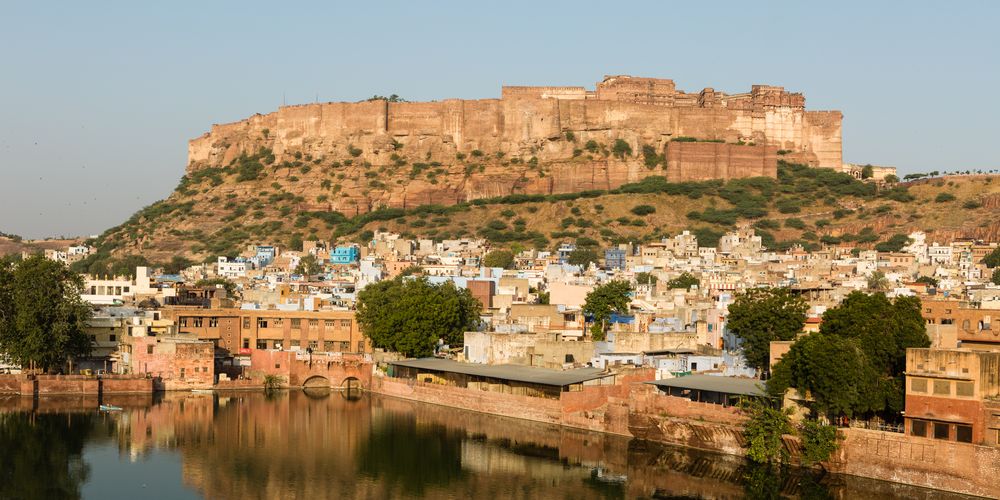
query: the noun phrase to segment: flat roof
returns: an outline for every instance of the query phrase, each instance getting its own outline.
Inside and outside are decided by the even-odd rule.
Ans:
[[[673,348],[669,349],[665,349],[644,351],[643,353],[647,355],[674,354],[692,354],[696,353],[696,350],[688,348]]]
[[[763,390],[765,382],[754,379],[739,378],[698,374],[693,374],[687,376],[658,380],[647,383],[662,387],[671,387],[731,394],[762,396],[767,395]]]
[[[530,366],[508,365],[485,365],[457,362],[453,360],[437,358],[422,358],[388,362],[393,365],[426,370],[461,374],[553,386],[565,386],[605,377],[611,375],[598,368],[583,368],[568,370],[556,370]]]

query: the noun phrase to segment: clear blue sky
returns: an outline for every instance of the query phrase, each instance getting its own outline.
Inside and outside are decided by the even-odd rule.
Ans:
[[[806,94],[808,108],[843,110],[845,161],[899,166],[901,172],[1000,167],[996,134],[1000,129],[1000,2],[747,2],[677,3],[493,2],[488,5],[459,2],[340,3],[188,2],[51,3],[4,2],[0,35],[0,230],[30,236],[95,234],[128,218],[134,211],[169,194],[184,171],[187,140],[206,132],[211,125],[275,110],[282,102],[347,101],[394,92],[410,100],[499,97],[501,84],[592,85],[607,73],[673,78],[681,89],[695,91],[707,86],[728,92],[744,92],[754,83],[776,84]]]

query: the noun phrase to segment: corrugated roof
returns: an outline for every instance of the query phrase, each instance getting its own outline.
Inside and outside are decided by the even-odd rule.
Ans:
[[[599,368],[584,368],[568,370],[556,370],[537,367],[510,365],[485,365],[457,362],[452,360],[436,358],[423,358],[389,362],[389,364],[425,370],[460,374],[552,386],[565,386],[605,377],[609,375]]]
[[[647,383],[663,387],[670,387],[708,391],[730,394],[762,396],[766,395],[763,389],[767,384],[761,380],[698,374],[653,381]]]

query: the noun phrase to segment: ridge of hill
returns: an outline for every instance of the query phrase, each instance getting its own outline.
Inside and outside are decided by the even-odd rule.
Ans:
[[[565,241],[594,247],[623,242],[649,242],[690,228],[704,245],[713,245],[724,232],[742,224],[752,224],[763,238],[766,247],[782,250],[798,244],[808,249],[844,244],[860,248],[898,249],[911,231],[925,231],[930,241],[948,242],[957,238],[1000,240],[1000,184],[993,175],[950,176],[889,185],[859,181],[848,174],[779,161],[777,178],[761,177],[693,182],[668,182],[664,177],[653,176],[612,189],[548,195],[516,194],[448,205],[419,205],[412,208],[382,208],[350,217],[335,211],[314,210],[297,192],[289,171],[249,183],[239,180],[246,157],[230,168],[200,176],[185,176],[169,198],[155,203],[91,241],[99,251],[75,265],[77,270],[102,274],[124,260],[128,265],[208,261],[219,255],[237,256],[251,244],[274,244],[287,248],[300,248],[302,240],[319,239],[366,242],[374,231],[394,231],[406,236],[436,239],[484,237],[496,245],[550,249]],[[537,168],[543,172],[547,164],[539,161]]]

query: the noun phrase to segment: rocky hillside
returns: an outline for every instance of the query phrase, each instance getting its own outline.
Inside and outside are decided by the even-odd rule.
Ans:
[[[761,177],[743,179],[672,183],[657,175],[609,189],[547,195],[515,194],[452,204],[418,204],[405,208],[380,208],[354,216],[321,208],[324,196],[301,184],[307,179],[330,193],[345,189],[342,170],[303,155],[298,164],[273,165],[266,150],[254,155],[237,157],[227,168],[202,170],[184,177],[171,196],[140,211],[120,226],[108,230],[95,241],[100,253],[77,265],[80,270],[100,271],[116,260],[138,256],[156,264],[181,256],[194,262],[239,253],[250,243],[271,243],[295,249],[303,239],[365,241],[377,230],[395,231],[409,236],[433,238],[484,237],[500,245],[551,248],[564,241],[596,246],[625,241],[648,241],[691,228],[709,245],[728,229],[745,222],[755,225],[770,248],[787,248],[797,243],[809,248],[843,243],[862,248],[877,246],[891,250],[903,235],[918,229],[929,233],[929,239],[944,242],[957,238],[1000,239],[1000,185],[995,176],[962,176],[928,179],[882,188],[833,171],[779,162],[777,179]],[[434,180],[442,166],[408,164],[371,167],[364,177],[372,183],[387,182],[399,175]],[[551,167],[545,161],[529,162],[520,166],[538,177]],[[496,156],[474,155],[481,163],[509,161]]]

